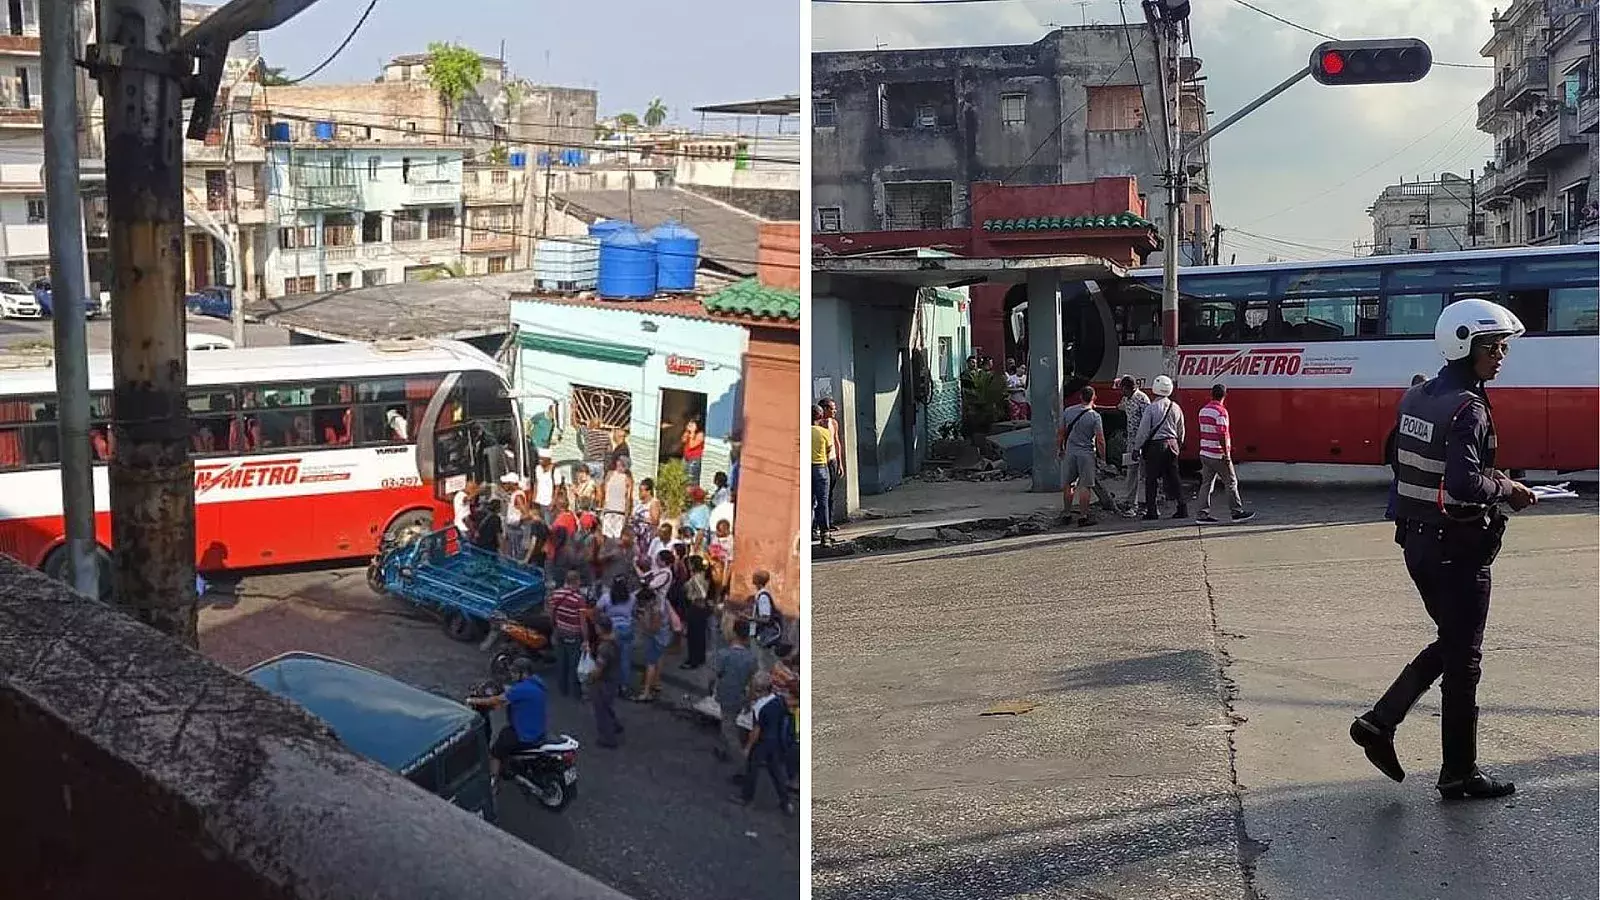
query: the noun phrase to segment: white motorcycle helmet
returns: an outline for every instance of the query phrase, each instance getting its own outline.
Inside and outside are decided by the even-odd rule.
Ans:
[[[1170,397],[1174,390],[1174,384],[1172,379],[1168,376],[1164,374],[1156,376],[1153,380],[1151,387],[1152,392],[1158,397]]]
[[[1489,300],[1478,298],[1466,298],[1450,304],[1444,308],[1436,323],[1435,344],[1446,360],[1452,361],[1467,358],[1470,354],[1474,339],[1487,336],[1514,338],[1524,334],[1525,328],[1518,318],[1506,308]]]

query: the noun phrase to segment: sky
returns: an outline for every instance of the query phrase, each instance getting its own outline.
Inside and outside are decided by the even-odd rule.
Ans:
[[[1489,65],[1478,53],[1491,34],[1491,9],[1510,0],[1250,0],[1250,4],[1312,29],[1342,38],[1417,37],[1429,42],[1436,64],[1425,79],[1415,84],[1331,88],[1306,79],[1215,138],[1211,144],[1213,212],[1224,231],[1224,259],[1236,253],[1239,263],[1262,261],[1271,254],[1285,260],[1351,256],[1353,240],[1372,241],[1371,221],[1365,212],[1384,186],[1452,170],[1464,176],[1491,156],[1492,137],[1475,129],[1476,101],[1493,85],[1492,69],[1440,67],[1438,61]],[[1032,43],[1058,25],[1121,23],[1114,0],[999,0],[923,7],[813,4],[812,51]],[[1192,0],[1191,29],[1195,55],[1200,58],[1214,124],[1304,66],[1312,49],[1323,40],[1263,16],[1235,0]],[[1130,22],[1143,19],[1136,2],[1125,7]]]
[[[323,83],[369,81],[380,76],[383,64],[397,55],[423,52],[432,40],[471,45],[485,55],[499,55],[502,41],[510,73],[533,82],[598,89],[601,117],[629,110],[641,117],[651,98],[662,97],[672,123],[698,128],[701,117],[691,107],[800,93],[800,6],[797,0],[695,0],[688,4],[632,0],[550,2],[546,0],[380,0],[350,45],[312,81]],[[299,78],[330,55],[361,16],[367,0],[323,0],[261,39],[262,52],[269,66],[284,68],[286,77]]]

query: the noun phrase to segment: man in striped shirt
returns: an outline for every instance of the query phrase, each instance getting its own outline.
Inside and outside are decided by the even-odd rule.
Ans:
[[[1226,385],[1216,384],[1211,388],[1212,400],[1198,412],[1200,445],[1201,481],[1199,494],[1200,508],[1196,520],[1200,522],[1217,522],[1209,509],[1213,489],[1219,480],[1228,493],[1233,521],[1238,522],[1254,518],[1254,512],[1245,510],[1238,487],[1236,472],[1231,457],[1231,439],[1228,413],[1225,406]]]
[[[569,696],[581,690],[581,683],[577,674],[577,666],[582,654],[583,634],[583,622],[589,606],[580,592],[581,575],[575,567],[566,573],[563,587],[551,592],[547,602],[547,608],[553,624],[558,663],[558,689],[563,696]]]

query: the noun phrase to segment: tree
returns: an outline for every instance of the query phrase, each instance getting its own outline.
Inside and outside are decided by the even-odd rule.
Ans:
[[[487,157],[490,162],[499,165],[503,165],[507,163],[509,159],[509,152],[507,148],[504,144],[495,144],[488,152]]]
[[[640,121],[636,115],[630,112],[623,112],[614,117],[614,121],[619,129],[625,132],[637,127]]]
[[[292,82],[284,74],[284,67],[267,67],[263,61],[258,67],[258,79],[260,84],[267,87],[278,86],[289,86]]]
[[[431,86],[436,92],[447,124],[457,106],[483,79],[482,59],[474,50],[451,43],[431,42],[428,47],[425,69]]]
[[[667,109],[662,102],[661,98],[657,97],[651,100],[644,115],[644,122],[650,128],[654,129],[661,125],[667,118]]]
[[[614,136],[615,132],[610,128],[602,124],[596,124],[594,131],[594,136],[596,140],[607,140]]]
[[[416,281],[427,282],[439,280],[464,277],[465,273],[464,266],[460,263],[437,264],[429,270],[416,275]]]

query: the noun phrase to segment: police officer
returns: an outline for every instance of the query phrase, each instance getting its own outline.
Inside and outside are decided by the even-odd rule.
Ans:
[[[1533,491],[1493,468],[1497,440],[1483,383],[1497,377],[1511,340],[1524,333],[1523,324],[1507,309],[1483,299],[1466,299],[1447,305],[1436,323],[1435,344],[1447,361],[1436,377],[1408,390],[1400,405],[1393,465],[1397,479],[1396,540],[1403,548],[1407,568],[1439,636],[1414,658],[1371,711],[1355,719],[1349,734],[1378,769],[1397,782],[1405,777],[1392,745],[1395,729],[1436,679],[1441,680],[1442,766],[1437,788],[1446,799],[1502,797],[1514,793],[1514,784],[1491,777],[1476,766],[1477,686],[1481,673],[1481,645],[1490,599],[1490,567],[1500,549],[1506,518],[1498,503],[1519,511],[1536,502]]]

